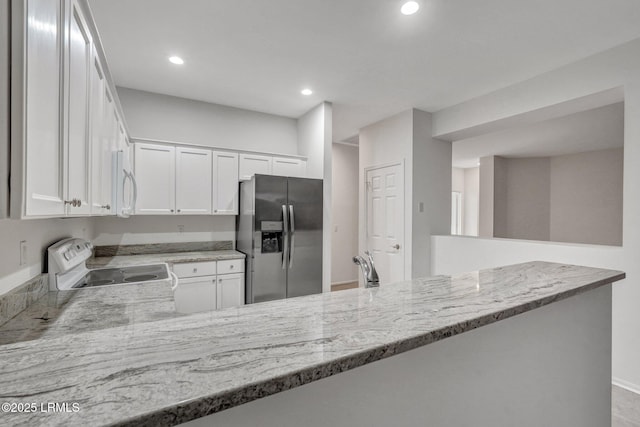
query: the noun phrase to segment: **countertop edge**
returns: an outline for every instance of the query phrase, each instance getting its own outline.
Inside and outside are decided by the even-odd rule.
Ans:
[[[515,316],[574,296],[626,278],[626,273],[618,270],[609,270],[613,275],[582,286],[487,314],[409,338],[393,343],[375,347],[347,356],[294,371],[280,376],[243,385],[219,394],[204,396],[196,398],[122,420],[110,425],[123,427],[143,426],[176,425],[225,410],[341,373],[380,360],[399,354]]]

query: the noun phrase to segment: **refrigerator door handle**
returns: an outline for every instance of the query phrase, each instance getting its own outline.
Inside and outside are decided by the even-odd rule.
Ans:
[[[295,225],[294,206],[289,204],[290,229],[291,227],[290,236],[291,241],[289,251],[290,251],[289,258],[289,269],[291,269],[293,265],[294,260],[295,244]]]
[[[283,223],[283,241],[282,264],[282,269],[285,270],[286,268],[287,260],[289,253],[289,243],[288,238],[289,240],[288,234],[289,236],[288,222],[289,222],[287,209],[286,205],[282,205]]]

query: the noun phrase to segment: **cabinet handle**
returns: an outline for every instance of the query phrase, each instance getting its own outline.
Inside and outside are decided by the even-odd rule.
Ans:
[[[235,268],[234,267],[233,263],[232,266],[231,264],[229,268],[231,269]]]
[[[177,212],[180,213],[181,211],[181,209],[178,209]]]
[[[109,204],[101,206],[102,210],[103,209],[111,210],[111,206]]]
[[[171,209],[170,212],[173,213],[174,211],[175,210]]]
[[[196,273],[198,271],[197,268],[194,268],[193,271],[193,273]]]
[[[214,209],[214,213],[217,213],[218,212],[217,208],[215,211]]]

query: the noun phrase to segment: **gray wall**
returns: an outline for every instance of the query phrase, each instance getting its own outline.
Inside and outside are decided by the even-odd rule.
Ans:
[[[358,147],[344,144],[334,144],[332,148],[332,179],[334,184],[332,194],[332,248],[331,253],[332,261],[331,284],[358,281],[358,268],[352,261],[352,257],[358,253]]]
[[[262,151],[286,154],[298,154],[297,120],[258,112],[126,88],[118,87],[118,92],[130,132],[132,137],[165,140],[244,150]]]
[[[506,174],[504,183],[506,188],[504,226],[496,227],[495,237],[505,237],[530,240],[550,240],[550,158],[516,158],[514,159],[504,159]],[[498,234],[497,230],[504,230],[504,234]]]
[[[611,149],[542,158],[506,158],[498,157],[482,158],[480,176],[480,224],[485,226],[483,237],[492,237],[591,244],[622,245],[623,176],[624,148]],[[487,229],[489,225],[493,227],[493,234]]]
[[[550,228],[550,237],[551,241],[618,245],[622,245],[623,174],[624,152],[623,148],[617,148],[555,157],[551,157]]]

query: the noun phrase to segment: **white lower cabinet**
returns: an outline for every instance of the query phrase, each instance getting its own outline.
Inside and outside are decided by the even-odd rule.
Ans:
[[[240,306],[245,304],[244,273],[244,260],[225,260],[216,262],[215,261],[174,264],[173,271],[179,279],[178,285],[174,290],[174,298],[177,311],[181,313],[193,313]]]
[[[217,276],[218,277],[217,290],[217,309],[235,307],[243,305],[245,300],[244,295],[244,274],[226,274]]]

